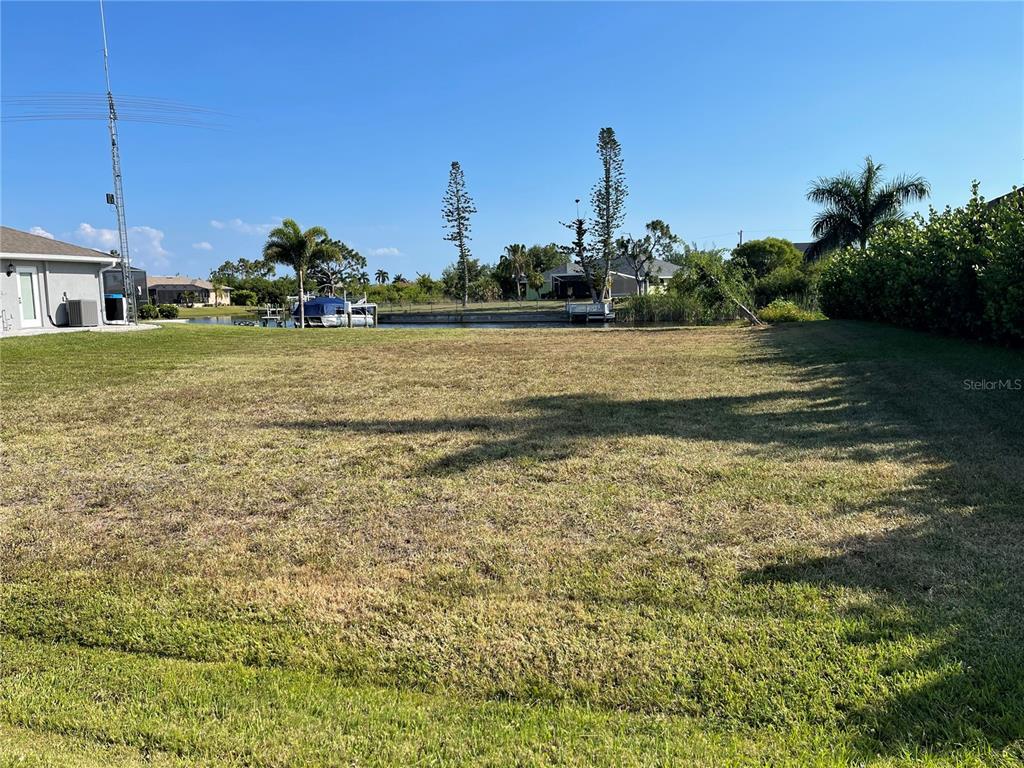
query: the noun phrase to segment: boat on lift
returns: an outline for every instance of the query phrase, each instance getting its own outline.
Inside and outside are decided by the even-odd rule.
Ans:
[[[368,303],[365,298],[355,302],[348,299],[331,296],[322,296],[306,301],[304,307],[305,327],[372,327],[376,326],[377,304]],[[295,302],[292,315],[297,327],[301,321],[299,302]]]

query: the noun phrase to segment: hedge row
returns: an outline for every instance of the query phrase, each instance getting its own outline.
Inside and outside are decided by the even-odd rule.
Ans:
[[[138,318],[144,320],[161,318],[166,319],[178,318],[179,308],[173,304],[164,304],[156,305],[149,303],[141,303],[138,308]]]
[[[979,196],[976,183],[970,201],[961,208],[930,211],[927,218],[919,215],[888,226],[872,237],[867,249],[848,248],[835,254],[826,265],[819,283],[821,308],[829,317],[873,320],[923,330],[1019,345],[1024,344],[1024,192],[1008,195],[995,204],[987,203]]]

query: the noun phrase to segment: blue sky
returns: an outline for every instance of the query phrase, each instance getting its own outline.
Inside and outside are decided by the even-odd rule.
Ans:
[[[921,172],[932,184],[934,205],[960,204],[976,178],[990,197],[1024,180],[1024,3],[499,4],[110,2],[106,8],[115,94],[174,100],[227,113],[221,131],[123,122],[120,135],[132,253],[150,271],[204,275],[223,260],[257,256],[267,227],[284,216],[324,227],[368,256],[372,270],[437,273],[455,254],[442,238],[440,204],[451,160],[460,160],[479,211],[474,221],[473,255],[492,262],[506,243],[564,241],[575,197],[586,199],[599,171],[594,145],[599,127],[613,125],[622,143],[629,188],[625,231],[638,232],[650,218],[663,218],[686,240],[732,246],[741,227],[747,238],[776,235],[804,241],[814,209],[803,197],[810,178],[856,167],[868,152],[894,172]],[[6,225],[106,248],[116,221],[103,196],[112,187],[104,121],[4,123],[2,131],[2,220]],[[4,98],[52,92],[103,93],[99,7],[94,3],[2,3],[2,88]]]

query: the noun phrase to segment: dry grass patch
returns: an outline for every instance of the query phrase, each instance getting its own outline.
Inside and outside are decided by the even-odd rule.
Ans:
[[[297,332],[179,326],[149,333],[24,339],[0,344],[4,408],[0,538],[0,631],[14,643],[0,716],[19,726],[171,751],[185,758],[222,758],[245,733],[176,744],[128,719],[76,731],[78,716],[32,715],[15,674],[43,675],[67,646],[115,653],[146,654],[137,703],[196,662],[225,664],[223,696],[232,697],[244,668],[276,668],[287,686],[304,675],[372,691],[394,689],[429,694],[432,708],[472,701],[586,709],[680,723],[658,737],[669,755],[696,727],[718,735],[705,746],[720,759],[763,759],[763,739],[781,741],[774,762],[820,759],[823,744],[848,757],[991,763],[1019,759],[1024,728],[1023,554],[1024,410],[1019,391],[966,391],[964,378],[1024,378],[1024,363],[1016,354],[867,325],[822,323],[760,331],[739,329]],[[252,751],[251,764],[314,764],[315,754],[288,750],[286,732],[272,751]],[[570,753],[529,753],[530,763],[565,761]],[[79,689],[52,692],[74,712]],[[203,719],[180,701],[169,716]],[[424,736],[423,749],[437,757],[444,748]],[[37,643],[59,643],[51,660]],[[85,676],[80,686],[111,684]]]

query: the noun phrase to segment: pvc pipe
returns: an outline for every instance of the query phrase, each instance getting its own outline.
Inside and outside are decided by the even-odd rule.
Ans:
[[[46,315],[52,327],[64,327],[62,326],[57,326],[51,315],[49,297],[49,284],[48,261],[43,261],[44,273],[44,299]]]

